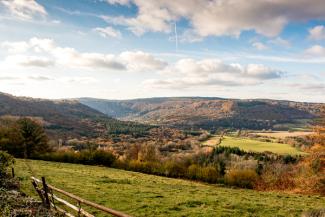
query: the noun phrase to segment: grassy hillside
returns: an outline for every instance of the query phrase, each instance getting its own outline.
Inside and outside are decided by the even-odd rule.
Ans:
[[[82,197],[106,206],[137,216],[287,216],[299,216],[302,211],[324,207],[325,202],[325,198],[316,196],[293,195],[280,193],[269,193],[250,190],[232,189],[183,180],[160,177],[102,167],[89,166],[48,162],[38,161],[28,161],[33,171],[35,176],[46,176],[49,183]],[[23,189],[30,194],[34,193],[31,186],[29,178],[30,174],[27,166],[23,160],[17,160],[16,169],[16,174],[22,178]]]
[[[287,144],[278,143],[274,142],[264,142],[256,140],[245,138],[241,138],[226,136],[222,141],[220,145],[222,146],[233,147],[238,147],[244,151],[261,152],[267,151],[279,154],[303,155],[306,153],[302,152],[295,148]],[[203,145],[207,145],[212,146],[216,145],[219,140],[219,136],[214,136],[208,140],[203,143]]]
[[[128,134],[134,131],[146,131],[149,127],[142,125],[129,122],[124,122],[108,117],[104,114],[83,104],[82,104],[75,100],[52,100],[38,99],[23,97],[16,97],[8,94],[0,93],[0,116],[16,116],[20,117],[24,116],[31,117],[38,120],[43,123],[44,126],[49,135],[55,137],[60,136],[61,138],[66,136],[77,137],[87,136],[88,137],[96,137],[108,133],[123,133]]]
[[[320,104],[270,100],[244,100],[197,97],[169,97],[165,98],[156,98],[125,100],[106,100],[86,98],[79,99],[80,102],[86,105],[104,113],[111,117],[117,118],[123,120],[128,120],[152,124],[175,126],[185,128],[202,128],[210,130],[222,127],[256,129],[268,129],[273,128],[286,129],[300,124],[300,120],[309,120],[315,117],[319,112]]]

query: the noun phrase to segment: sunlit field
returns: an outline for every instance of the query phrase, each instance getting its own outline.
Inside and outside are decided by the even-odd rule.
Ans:
[[[325,198],[314,196],[308,196],[291,194],[259,192],[252,190],[235,189],[189,181],[162,177],[102,167],[28,160],[27,162],[36,176],[45,176],[48,183],[82,197],[108,207],[116,209],[135,216],[299,216],[301,212],[306,210],[320,208],[325,205]],[[17,160],[15,168],[17,176],[21,177],[23,190],[27,193],[36,196],[29,178],[31,174],[24,160]],[[98,212],[95,216],[101,216]]]

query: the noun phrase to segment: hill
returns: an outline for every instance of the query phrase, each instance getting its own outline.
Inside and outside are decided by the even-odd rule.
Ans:
[[[18,160],[15,169],[17,175],[22,181],[22,188],[26,193],[31,194],[38,198],[30,182],[31,173],[30,168],[33,170],[33,174],[38,177],[45,176],[48,183],[89,200],[134,216],[169,216],[173,217],[180,216],[290,216],[300,216],[303,211],[322,208],[325,202],[324,197],[306,195],[290,194],[271,192],[260,192],[252,190],[226,188],[215,185],[143,174],[115,169],[95,166],[87,166],[83,165],[37,161],[32,161]],[[104,216],[97,212],[95,216]]]
[[[173,126],[184,128],[199,128],[212,129],[220,127],[242,128],[255,129],[288,129],[284,124],[296,124],[303,123],[314,118],[319,114],[320,108],[324,104],[316,103],[310,103],[270,100],[265,99],[257,100],[245,100],[216,98],[194,97],[174,97],[170,98],[156,98],[125,100],[108,100],[88,98],[83,98],[79,99],[80,102],[109,116],[115,118],[122,120],[135,121],[143,123]]]
[[[76,100],[54,100],[38,99],[23,97],[16,97],[8,94],[0,93],[0,116],[29,117],[36,119],[42,123],[49,135],[53,137],[57,136],[70,137],[80,137],[85,136],[92,137],[96,137],[100,135],[105,135],[110,130],[115,132],[124,130],[126,133],[130,126],[139,126],[135,124],[119,121],[109,117],[102,113],[81,103]]]

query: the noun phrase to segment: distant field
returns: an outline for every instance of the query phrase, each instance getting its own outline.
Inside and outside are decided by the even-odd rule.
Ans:
[[[46,176],[49,183],[82,197],[98,203],[127,213],[136,216],[237,216],[299,216],[302,211],[324,207],[325,202],[325,198],[316,196],[293,195],[280,193],[273,193],[259,192],[251,190],[233,189],[183,180],[167,178],[120,170],[102,167],[90,166],[39,161],[28,161],[36,176]],[[22,187],[26,193],[35,195],[29,179],[30,174],[27,166],[24,160],[17,160],[16,167],[16,172],[18,176],[22,178]],[[98,212],[95,216],[100,216]]]
[[[271,132],[267,132],[260,133],[262,132],[255,133],[251,133],[254,134],[262,136],[277,138],[294,137],[310,135],[314,133],[313,132],[303,131],[290,132],[286,131],[275,131]]]
[[[231,137],[227,136],[222,140],[221,146],[235,147],[239,147],[241,149],[246,151],[259,152],[269,151],[274,153],[281,154],[302,155],[306,153],[302,152],[295,148],[287,144],[284,144],[272,142],[264,142],[256,140],[244,138]],[[208,140],[203,143],[203,145],[216,145],[217,142],[219,138],[218,136],[214,136]]]

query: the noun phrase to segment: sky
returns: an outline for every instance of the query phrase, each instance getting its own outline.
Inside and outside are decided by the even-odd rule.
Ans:
[[[325,102],[325,0],[180,0],[1,0],[0,5],[0,91],[14,95],[53,99],[64,98],[89,97],[111,99],[123,99],[178,96],[197,96],[235,98],[265,98],[312,102]]]

